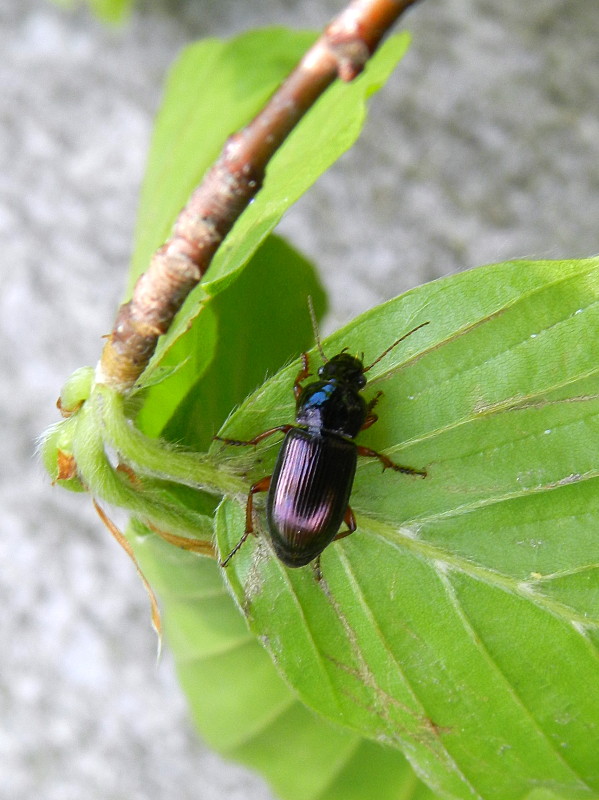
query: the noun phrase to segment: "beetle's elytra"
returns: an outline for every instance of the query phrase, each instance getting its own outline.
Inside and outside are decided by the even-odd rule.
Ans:
[[[426,471],[396,464],[383,454],[357,444],[354,440],[358,433],[378,421],[373,409],[382,393],[378,393],[367,403],[360,392],[366,384],[365,373],[403,340],[429,323],[425,321],[397,340],[366,368],[358,358],[343,351],[328,360],[316,339],[324,363],[318,370],[319,379],[302,387],[302,382],[310,376],[308,354],[302,354],[302,367],[296,377],[293,387],[296,403],[296,423],[272,428],[247,441],[217,438],[229,445],[254,445],[278,431],[285,434],[272,475],[263,478],[251,487],[247,500],[245,530],[238,544],[220,564],[225,567],[253,531],[253,495],[267,490],[266,519],[273,547],[278,558],[288,567],[301,567],[316,559],[332,541],[348,535],[356,530],[356,522],[349,501],[352,489],[358,456],[379,458],[384,467],[407,474],[426,477]],[[338,531],[343,521],[348,529]]]

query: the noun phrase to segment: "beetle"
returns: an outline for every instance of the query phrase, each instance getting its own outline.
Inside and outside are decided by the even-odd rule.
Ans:
[[[284,565],[294,568],[301,567],[316,559],[331,542],[353,533],[358,528],[349,501],[353,485],[358,456],[377,458],[384,466],[405,474],[426,477],[426,471],[396,464],[385,455],[358,444],[354,441],[359,432],[368,428],[379,419],[372,411],[383,393],[379,392],[367,403],[361,393],[367,383],[365,374],[402,341],[430,322],[424,322],[399,338],[368,366],[344,350],[329,359],[325,356],[315,327],[316,342],[324,363],[318,370],[319,380],[301,386],[310,375],[308,353],[302,353],[302,365],[294,381],[293,388],[296,404],[296,423],[274,427],[247,441],[214,437],[229,446],[253,446],[277,432],[285,434],[273,472],[252,485],[247,498],[244,532],[238,543],[220,564],[225,568],[253,531],[253,498],[256,493],[267,492],[266,519],[274,552]],[[339,531],[343,521],[348,529]]]

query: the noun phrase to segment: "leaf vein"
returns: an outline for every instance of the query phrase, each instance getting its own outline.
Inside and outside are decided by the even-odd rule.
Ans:
[[[358,601],[363,614],[369,621],[371,630],[375,632],[378,639],[394,666],[401,679],[415,702],[422,712],[421,720],[428,717],[425,707],[389,645],[376,618],[372,613],[357,576],[345,552],[339,547],[338,557],[350,581],[350,585],[354,586],[354,593]],[[477,798],[483,798],[463,771],[449,751],[446,744],[440,736],[436,736],[434,740],[446,756],[445,761],[446,765],[460,777]],[[404,706],[405,711],[416,716],[411,710]],[[377,690],[385,694],[380,686],[376,684]],[[364,659],[363,653],[360,658]],[[356,646],[360,647],[356,641]],[[424,740],[421,744],[425,744]]]
[[[507,575],[458,555],[441,549],[435,545],[413,536],[402,533],[401,529],[391,529],[386,525],[370,518],[367,525],[361,529],[368,527],[370,534],[380,539],[388,545],[403,551],[409,551],[426,562],[445,564],[451,568],[485,583],[507,591],[511,594],[524,598],[557,617],[571,623],[575,623],[583,628],[599,627],[599,619],[578,612],[566,605],[545,595],[532,591],[529,583]]]
[[[509,693],[517,704],[524,712],[534,727],[560,762],[574,775],[579,779],[583,787],[594,793],[594,788],[590,785],[582,774],[573,765],[568,762],[564,753],[559,750],[556,744],[511,682],[496,658],[485,644],[482,636],[475,628],[473,621],[460,601],[450,579],[450,575],[444,571],[438,570],[438,576],[444,588],[448,598],[463,626],[466,633],[476,645],[480,652],[500,677],[507,688]]]

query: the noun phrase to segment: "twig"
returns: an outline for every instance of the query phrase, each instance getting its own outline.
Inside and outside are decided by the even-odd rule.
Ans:
[[[148,269],[137,281],[131,300],[120,308],[112,332],[106,342],[96,374],[96,382],[110,385],[123,393],[130,389],[146,367],[155,349],[158,337],[166,332],[188,294],[197,284],[207,269],[217,249],[235,222],[261,187],[267,163],[297,123],[325,90],[337,77],[349,82],[359,74],[385,34],[401,14],[418,0],[353,0],[331,23],[259,114],[242,130],[229,138],[221,154],[176,220],[171,237],[153,256]]]

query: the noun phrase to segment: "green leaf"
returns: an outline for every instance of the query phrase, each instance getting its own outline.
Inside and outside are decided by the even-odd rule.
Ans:
[[[109,22],[122,22],[129,14],[133,6],[133,0],[89,0],[90,7],[99,18]]]
[[[270,236],[254,255],[243,274],[220,295],[200,307],[195,317],[181,316],[178,320],[187,318],[188,330],[183,330],[172,346],[162,348],[152,363],[161,364],[157,369],[180,367],[164,377],[163,381],[143,393],[143,404],[137,419],[138,428],[150,436],[160,435],[198,450],[205,449],[234,406],[242,401],[254,388],[312,341],[312,331],[308,313],[307,298],[311,295],[318,314],[323,314],[325,305],[324,294],[312,265],[278,236]],[[144,381],[151,380],[154,371],[152,367],[143,374]]]
[[[400,753],[369,741],[329,723],[307,710],[278,674],[270,658],[258,640],[248,631],[244,620],[224,584],[218,566],[212,561],[172,547],[136,523],[128,534],[144,572],[161,598],[164,609],[165,636],[176,657],[179,679],[188,697],[195,722],[204,739],[221,754],[260,771],[280,797],[286,800],[361,800],[370,796],[383,800],[410,799],[433,800],[433,796],[415,777]]]
[[[115,23],[124,21],[130,13],[133,6],[133,0],[87,0],[87,4],[93,12],[101,19],[106,22]],[[81,0],[54,0],[55,3],[66,8],[71,9],[84,4]]]
[[[73,454],[73,445],[77,423],[75,417],[70,417],[53,425],[46,430],[41,438],[39,450],[43,464],[53,484],[74,492],[83,492],[87,489],[82,483],[76,473],[76,467]]]
[[[157,350],[148,367],[141,376],[139,387],[143,391],[141,399],[142,405],[136,420],[137,427],[148,435],[156,437],[162,433],[165,426],[192,387],[199,382],[212,362],[217,348],[218,336],[218,316],[211,303],[204,303],[197,308],[195,316],[180,315],[176,318],[174,326],[178,331],[166,341],[164,337],[160,337]]]
[[[291,70],[315,38],[315,34],[273,28],[242,35],[230,41],[208,40],[187,48],[171,71],[162,107],[157,118],[140,205],[129,288],[149,263],[151,255],[166,239],[176,216],[203,175],[219,154],[227,136],[245,125],[263,106],[276,87]],[[367,98],[381,87],[407,48],[408,35],[402,34],[388,40],[375,55],[360,78],[348,85],[337,83],[332,86],[293,132],[269,164],[264,186],[239,220],[219,250],[202,283],[188,298],[153,359],[153,368],[176,362],[182,355],[178,351],[168,363],[162,359],[202,311],[208,301],[236,278],[271,232],[286,211],[357,138],[365,119]],[[195,367],[191,362],[185,369],[189,373]],[[264,322],[265,331],[269,326],[267,317]]]
[[[371,361],[395,338],[419,322],[431,321],[373,368],[365,395],[383,389],[378,423],[358,437],[360,442],[389,454],[396,462],[428,470],[426,480],[381,470],[379,463],[364,459],[358,469],[351,501],[359,532],[325,549],[321,564],[323,579],[318,583],[311,569],[287,570],[273,557],[264,534],[244,544],[225,572],[252,629],[303,701],[337,724],[402,749],[420,775],[438,792],[451,797],[525,798],[529,793],[567,798],[599,797],[597,746],[599,739],[599,536],[599,372],[596,355],[596,333],[599,328],[599,258],[582,261],[508,263],[475,270],[420,287],[368,313],[323,343],[328,356],[346,347]],[[244,439],[293,419],[292,384],[297,362],[266,383],[229,420],[223,434]],[[242,506],[226,500],[216,517],[220,553],[229,553],[244,529]],[[271,472],[277,443],[255,449],[255,467],[248,469],[248,455],[222,450],[229,467],[239,463],[250,482]],[[260,502],[256,521],[264,528]]]
[[[129,286],[130,291],[136,279],[148,266],[151,255],[167,239],[174,220],[205,173],[218,156],[227,137],[247,124],[264,105],[273,92],[292,69],[317,36],[310,32],[294,32],[281,28],[271,28],[242,34],[230,40],[208,39],[186,47],[171,69],[165,88],[163,101],[156,120],[140,202]]]
[[[409,35],[405,32],[388,38],[370,60],[361,76],[348,84],[337,81],[329,88],[294,130],[269,163],[264,185],[252,203],[241,217],[217,253],[205,278],[206,289],[211,292],[229,281],[232,275],[249,257],[259,244],[278,223],[287,209],[356,141],[366,118],[366,100],[384,85],[405,53],[409,43]]]
[[[313,342],[313,334],[308,311],[307,297],[312,296],[316,311],[320,315],[324,312],[325,304],[324,294],[312,265],[280,238],[271,235],[257,251],[240,277],[213,299],[210,306],[218,322],[217,341],[210,365],[205,373],[198,373],[197,380],[189,384],[186,393],[164,431],[164,437],[197,450],[205,450],[233,408],[270,375]],[[162,414],[165,408],[160,399],[155,412]],[[150,406],[146,403],[142,412],[142,418]],[[170,380],[164,383],[164,390],[168,391]],[[194,339],[201,341],[201,334]]]

